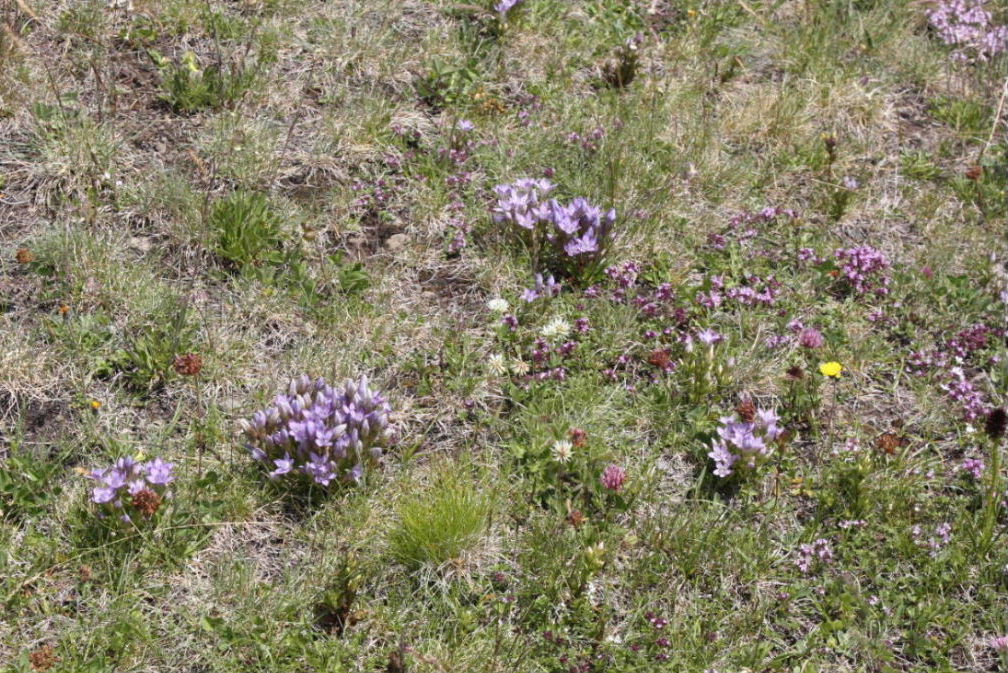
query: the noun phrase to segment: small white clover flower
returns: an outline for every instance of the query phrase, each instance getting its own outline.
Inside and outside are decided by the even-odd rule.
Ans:
[[[487,303],[487,308],[492,312],[496,314],[504,314],[509,310],[510,306],[507,300],[500,298],[492,298]]]
[[[553,445],[551,450],[554,460],[562,464],[567,463],[571,458],[573,454],[573,443],[565,439],[558,439]]]
[[[550,340],[555,339],[563,338],[571,331],[571,324],[561,317],[555,317],[542,328],[541,333],[544,337]]]
[[[511,364],[511,369],[512,373],[519,376],[523,376],[529,372],[530,367],[528,363],[520,359],[515,359]]]
[[[503,355],[498,353],[492,353],[487,359],[487,368],[490,373],[495,376],[501,376],[507,373],[508,367]]]

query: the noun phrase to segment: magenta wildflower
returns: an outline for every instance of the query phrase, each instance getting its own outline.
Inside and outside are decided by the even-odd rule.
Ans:
[[[966,376],[964,370],[960,367],[953,367],[949,370],[950,378],[948,383],[942,385],[941,387],[952,400],[959,403],[965,420],[972,421],[986,415],[988,411],[986,403],[983,395]]]

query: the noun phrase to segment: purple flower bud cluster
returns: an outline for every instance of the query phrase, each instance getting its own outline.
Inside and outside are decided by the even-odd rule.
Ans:
[[[797,257],[799,264],[818,265],[825,263],[825,259],[819,256],[815,250],[811,248],[802,248],[798,250]]]
[[[362,181],[355,181],[351,187],[354,192],[361,194],[353,203],[352,206],[356,211],[370,209],[379,210],[383,209],[389,204],[392,194],[389,183],[383,178],[378,178],[373,184],[369,185]]]
[[[756,410],[751,421],[742,420],[736,415],[721,417],[721,427],[717,429],[718,438],[712,442],[712,449],[707,455],[715,461],[714,475],[724,478],[733,474],[733,468],[740,462],[745,468],[754,468],[758,461],[770,455],[773,450],[772,443],[784,432],[778,424],[779,418],[773,410]]]
[[[981,323],[962,330],[953,337],[931,349],[914,351],[909,355],[908,362],[912,370],[919,375],[925,374],[932,370],[945,368],[954,363],[962,364],[968,362],[973,355],[987,348],[990,342],[991,337],[1000,337],[1004,334],[1003,330],[992,328]]]
[[[982,458],[967,458],[962,463],[960,467],[961,471],[970,475],[975,481],[980,481],[982,478],[986,467]]]
[[[843,248],[835,250],[835,257],[841,265],[840,272],[854,290],[859,294],[864,294],[870,292],[880,295],[888,294],[889,277],[884,273],[890,266],[890,262],[885,254],[868,245],[849,248]]]
[[[611,266],[605,269],[606,275],[617,284],[620,289],[628,289],[634,287],[641,269],[640,264],[634,260],[629,260],[620,264]]]
[[[498,185],[495,189],[498,199],[492,211],[495,222],[510,222],[528,231],[539,231],[553,244],[557,251],[568,258],[580,258],[579,261],[596,259],[605,251],[611,229],[615,222],[616,214],[614,209],[605,212],[582,197],[577,197],[565,206],[555,199],[545,200],[545,196],[556,187],[549,180],[526,178],[510,184]]]
[[[174,464],[158,458],[145,462],[138,461],[131,457],[127,456],[119,459],[110,467],[103,469],[94,469],[87,476],[99,484],[91,491],[91,501],[103,507],[102,515],[115,513],[120,520],[129,523],[139,511],[149,516],[154,513],[137,506],[137,496],[145,492],[155,493],[158,503],[162,498],[171,496],[166,491],[168,486],[174,479]]]
[[[986,61],[997,54],[1008,50],[1008,27],[994,24],[992,12],[987,9],[988,4],[987,0],[938,0],[937,4],[928,13],[929,23],[936,31],[940,39],[948,45],[956,47],[952,57],[961,61]]]
[[[834,557],[830,541],[824,538],[820,538],[809,544],[801,544],[798,549],[798,556],[795,561],[796,565],[803,574],[809,574],[817,561],[824,563],[829,563]]]
[[[535,274],[535,283],[533,288],[526,288],[520,296],[523,301],[530,303],[542,297],[555,297],[560,294],[562,287],[560,283],[551,275],[544,279],[541,273]]]
[[[292,473],[306,476],[321,486],[328,486],[335,481],[359,483],[363,476],[365,465],[376,463],[382,456],[382,449],[390,445],[394,438],[389,422],[390,407],[384,396],[371,390],[366,376],[357,381],[347,380],[342,387],[331,387],[322,377],[313,381],[306,374],[291,381],[287,394],[278,395],[270,406],[255,413],[250,422],[245,423],[244,432],[253,458],[272,468],[268,477],[276,479]]]

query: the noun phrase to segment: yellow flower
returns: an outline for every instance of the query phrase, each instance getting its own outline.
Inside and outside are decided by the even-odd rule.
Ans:
[[[823,376],[834,378],[839,378],[844,368],[839,362],[832,361],[830,362],[820,363],[819,370]]]
[[[93,398],[90,402],[90,406],[93,411],[98,411],[102,406],[102,402],[98,400],[94,399]]]

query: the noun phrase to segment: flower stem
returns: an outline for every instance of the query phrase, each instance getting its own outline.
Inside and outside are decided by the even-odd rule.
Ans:
[[[1001,490],[1001,480],[1000,475],[1001,469],[1000,438],[993,438],[991,444],[991,460],[988,491],[985,505],[981,539],[981,548],[987,551],[992,541],[997,519],[997,513],[999,497]]]

